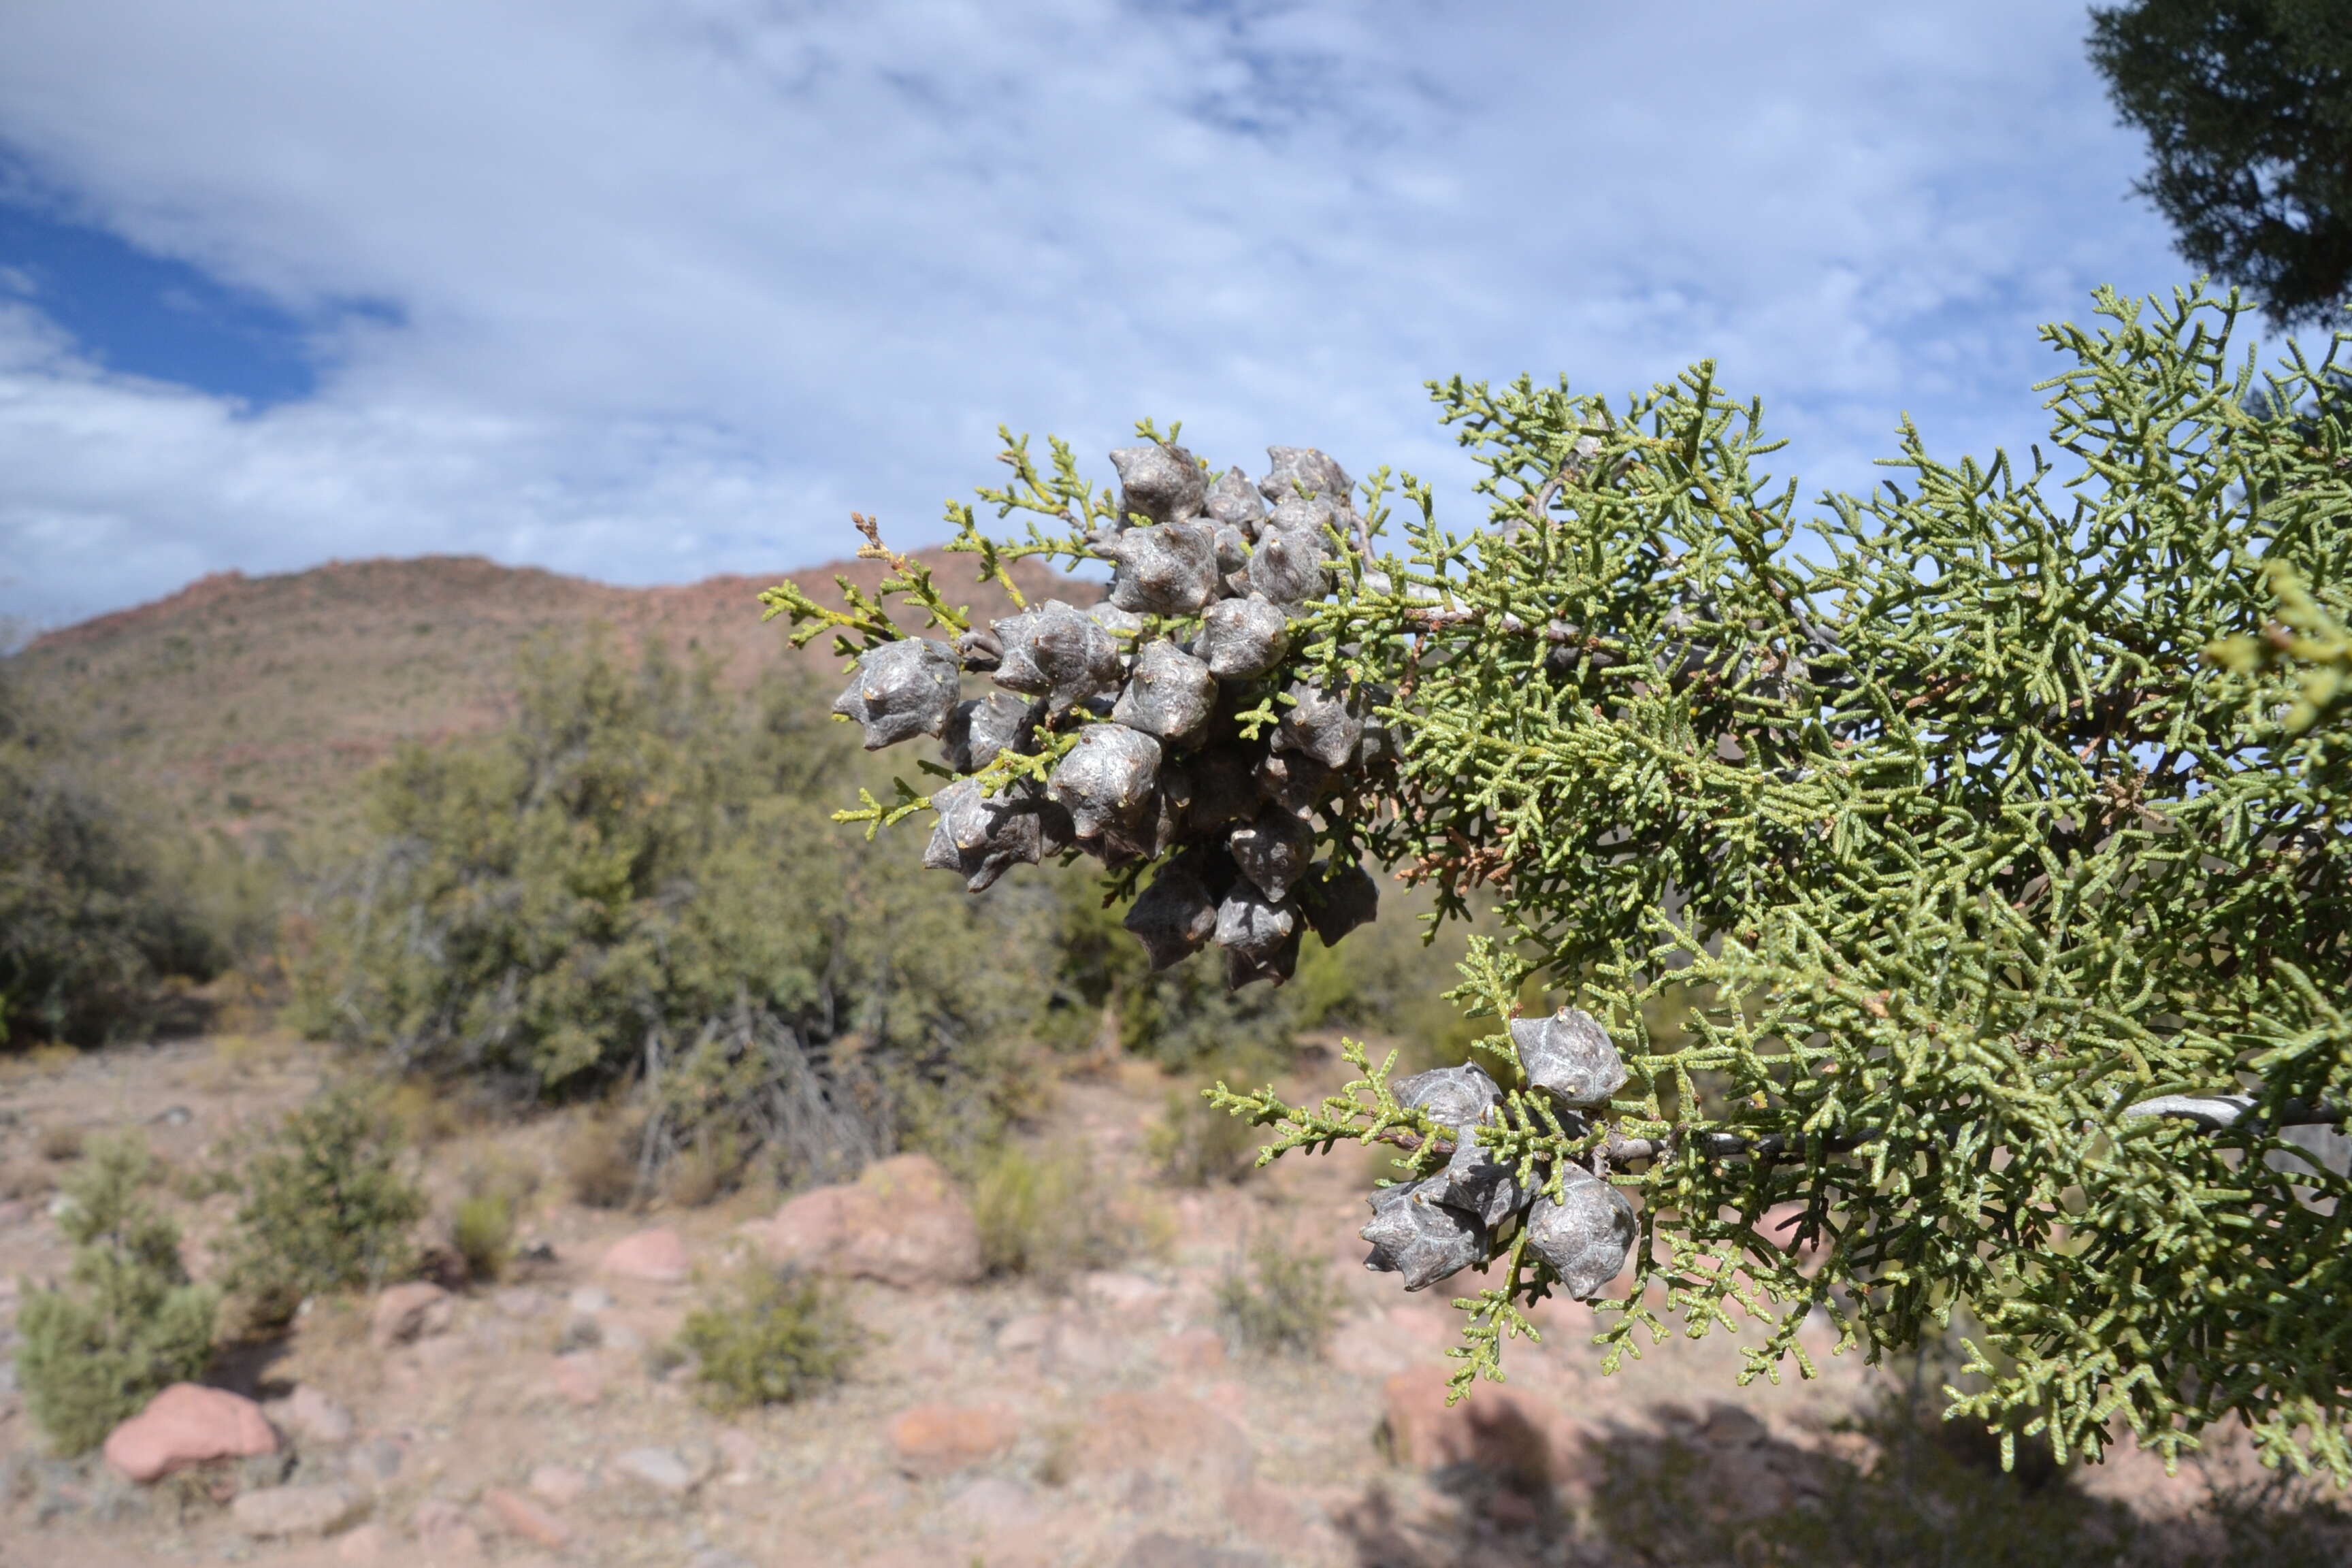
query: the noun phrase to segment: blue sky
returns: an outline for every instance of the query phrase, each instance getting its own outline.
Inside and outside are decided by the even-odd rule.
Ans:
[[[353,5],[83,1],[12,9],[0,55],[0,615],[47,626],[162,595],[207,570],[287,571],[332,558],[456,551],[640,584],[807,564],[846,552],[853,508],[909,543],[938,538],[942,500],[992,479],[995,425],[1066,434],[1097,459],[1141,416],[1181,420],[1203,457],[1255,469],[1268,443],[1323,445],[1359,474],[1384,462],[1432,477],[1454,519],[1475,521],[1467,468],[1429,415],[1425,378],[1566,373],[1578,387],[1620,393],[1713,355],[1727,387],[1762,396],[1807,489],[1865,487],[1904,411],[1950,455],[2039,436],[2037,321],[2082,314],[2097,282],[2147,292],[2186,280],[2162,225],[2127,189],[2145,162],[2082,58],[2083,11],[2045,0],[1623,6],[1355,3],[782,0]]]

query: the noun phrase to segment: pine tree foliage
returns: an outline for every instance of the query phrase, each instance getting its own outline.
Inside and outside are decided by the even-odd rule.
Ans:
[[[1331,530],[1332,590],[1297,609],[1286,662],[1237,706],[1279,715],[1291,680],[1371,696],[1401,753],[1323,803],[1315,850],[1434,886],[1445,913],[1488,889],[1513,940],[1474,943],[1455,1000],[1497,1021],[1482,1045],[1506,1093],[1479,1142],[1557,1202],[1580,1172],[1600,1173],[1640,1207],[1630,1273],[1596,1300],[1609,1363],[1675,1331],[1696,1337],[1753,1320],[1747,1376],[1812,1372],[1798,1333],[1817,1309],[1869,1357],[1914,1345],[1964,1313],[1982,1384],[1954,1413],[2095,1458],[2118,1424],[2170,1456],[2224,1416],[2242,1417],[2269,1459],[2351,1478],[2347,1178],[2282,1136],[2291,1125],[2340,1119],[2352,1089],[2352,432],[2325,395],[2336,369],[2294,355],[2268,372],[2231,348],[2241,306],[2193,291],[2143,304],[2101,291],[2097,327],[2052,326],[2051,452],[1948,462],[1905,424],[1888,482],[1803,516],[1755,405],[1728,395],[1707,363],[1617,404],[1557,385],[1444,383],[1433,395],[1484,467],[1489,526],[1452,531],[1423,483],[1369,480],[1362,532]],[[1216,1088],[1214,1099],[1272,1133],[1265,1158],[1358,1140],[1398,1146],[1401,1177],[1435,1173],[1454,1137],[1353,1046],[1361,1078],[1320,1105]],[[1532,982],[1572,995],[1608,1026],[1630,1076],[1601,1113],[1580,1117],[1525,1088],[1508,1032]],[[1095,557],[1118,509],[1057,442],[1050,474],[1007,437],[1014,483],[982,498],[1061,524],[992,542],[965,507],[950,516],[987,574],[1016,552]],[[1502,1350],[1558,1281],[1508,1222],[1491,1236],[1455,1380],[1500,1375]],[[1042,773],[1102,716],[1076,706],[979,775],[995,792]],[[877,615],[858,623],[779,591],[769,602],[853,655],[902,635]],[[930,800],[905,783],[842,816],[875,830]],[[903,570],[886,588],[958,624],[926,574]],[[1189,635],[1181,619],[1145,617],[1141,637]]]
[[[117,1424],[135,1414],[163,1387],[200,1374],[212,1356],[217,1297],[211,1288],[192,1284],[178,1255],[179,1231],[144,1195],[153,1168],[144,1145],[129,1136],[94,1142],[84,1167],[67,1184],[60,1228],[73,1248],[68,1289],[29,1289],[20,1310],[16,1370],[31,1415],[61,1454],[76,1455],[98,1445]]]
[[[2171,221],[2186,258],[2262,297],[2274,322],[2325,321],[2352,294],[2352,6],[2344,0],[2132,0],[2131,4],[2094,7],[2089,51],[2121,115],[2148,137],[2154,167],[2137,187]]]

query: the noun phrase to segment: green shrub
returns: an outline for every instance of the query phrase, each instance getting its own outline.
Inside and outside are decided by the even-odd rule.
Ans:
[[[1170,1092],[1164,1115],[1146,1134],[1146,1154],[1151,1169],[1160,1179],[1179,1187],[1196,1188],[1243,1181],[1255,1168],[1261,1141],[1256,1129],[1209,1105],[1201,1096],[1178,1089]]]
[[[677,1345],[698,1360],[697,1384],[705,1404],[720,1412],[793,1400],[837,1382],[857,1347],[859,1336],[838,1305],[815,1280],[790,1279],[753,1264],[736,1276],[728,1289],[688,1314]]]
[[[1293,1254],[1277,1246],[1263,1246],[1254,1249],[1249,1268],[1230,1270],[1220,1282],[1216,1295],[1220,1318],[1238,1349],[1263,1355],[1318,1353],[1336,1320],[1341,1300],[1323,1260],[1314,1253]]]
[[[1132,1250],[1131,1238],[1118,1209],[1108,1202],[1083,1152],[1061,1145],[1035,1152],[1019,1143],[1005,1143],[982,1163],[973,1187],[973,1212],[980,1234],[983,1262],[992,1272],[1024,1275],[1056,1285],[1075,1272],[1112,1265]]]
[[[225,1248],[225,1279],[257,1323],[285,1321],[306,1297],[336,1289],[376,1287],[410,1270],[415,1258],[408,1231],[424,1211],[423,1194],[399,1172],[396,1127],[375,1094],[362,1086],[348,1085],[324,1091],[287,1115],[273,1138],[250,1158],[243,1175],[244,1200]]]
[[[504,1193],[481,1193],[461,1200],[452,1219],[451,1242],[465,1264],[470,1279],[493,1281],[503,1274],[510,1257],[515,1226],[514,1201]]]
[[[190,1283],[179,1255],[177,1227],[155,1210],[142,1193],[152,1169],[142,1142],[128,1136],[92,1142],[88,1161],[64,1185],[69,1203],[59,1226],[75,1248],[68,1279],[79,1290],[27,1289],[18,1319],[17,1376],[30,1413],[59,1452],[71,1455],[92,1447],[165,1385],[196,1377],[211,1357],[216,1313],[215,1292]]]
[[[600,1110],[581,1118],[564,1136],[558,1152],[559,1163],[574,1201],[591,1208],[617,1209],[630,1205],[638,1196],[639,1154],[642,1140],[642,1123]]]

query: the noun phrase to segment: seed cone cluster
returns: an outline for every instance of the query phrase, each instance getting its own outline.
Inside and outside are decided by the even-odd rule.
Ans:
[[[1214,480],[1184,447],[1159,442],[1112,452],[1124,524],[1088,535],[1087,548],[1115,567],[1108,599],[1084,609],[1053,599],[946,642],[908,637],[867,651],[833,710],[860,723],[869,750],[920,734],[937,737],[956,780],[930,797],[938,820],[923,864],[956,872],[979,892],[1013,866],[1074,849],[1114,865],[1160,862],[1125,919],[1157,970],[1215,943],[1224,951],[1228,986],[1289,978],[1306,930],[1329,945],[1376,916],[1378,885],[1360,867],[1316,858],[1318,810],[1395,755],[1371,689],[1331,690],[1278,678],[1301,607],[1328,593],[1339,540],[1357,529],[1349,475],[1318,449],[1270,447],[1268,473],[1254,485],[1238,468]],[[1003,752],[1040,755],[1052,735],[1076,733],[1043,781],[1019,777],[990,795],[971,778]],[[1235,716],[1262,705],[1276,694],[1280,722],[1246,739]],[[999,691],[965,700],[958,688],[962,674],[985,675]]]
[[[1420,1290],[1507,1250],[1513,1223],[1526,1231],[1528,1249],[1546,1266],[1565,1293],[1580,1299],[1593,1297],[1624,1268],[1636,1236],[1635,1211],[1616,1187],[1587,1170],[1569,1165],[1559,1171],[1561,1197],[1550,1196],[1551,1173],[1538,1167],[1525,1183],[1516,1163],[1495,1158],[1482,1142],[1482,1132],[1497,1125],[1505,1100],[1497,1083],[1475,1063],[1416,1074],[1391,1086],[1399,1103],[1423,1112],[1453,1144],[1445,1166],[1414,1182],[1376,1189],[1369,1197],[1374,1218],[1359,1233],[1371,1247],[1367,1269],[1401,1274],[1407,1290]],[[1625,1068],[1606,1031],[1590,1014],[1566,1007],[1549,1018],[1514,1020],[1509,1032],[1529,1089],[1549,1097],[1565,1129],[1575,1136],[1626,1080]]]

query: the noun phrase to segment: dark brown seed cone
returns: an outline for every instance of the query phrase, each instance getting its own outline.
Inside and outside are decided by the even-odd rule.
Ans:
[[[1257,487],[1267,500],[1278,502],[1296,496],[1302,490],[1328,498],[1336,505],[1349,506],[1353,482],[1339,465],[1318,449],[1310,447],[1268,447],[1269,472]]]
[[[1151,444],[1110,451],[1109,458],[1122,483],[1120,505],[1122,518],[1139,515],[1155,523],[1196,515],[1202,510],[1206,496],[1206,476],[1192,454],[1178,445]]]
[[[1376,920],[1379,893],[1378,881],[1359,864],[1326,877],[1312,876],[1301,885],[1301,901],[1312,929],[1326,947],[1336,946],[1348,933]]]
[[[929,639],[906,638],[869,650],[860,658],[851,680],[831,709],[860,724],[865,750],[876,750],[919,734],[940,735],[956,703],[958,668],[948,646]]]
[[[1204,611],[1192,651],[1222,680],[1252,680],[1275,669],[1290,647],[1288,619],[1268,598],[1254,596],[1223,600]]]
[[[1281,903],[1307,869],[1313,843],[1313,828],[1303,818],[1269,803],[1248,823],[1231,830],[1226,844],[1237,868],[1271,902]]]
[[[1115,689],[1120,678],[1118,649],[1110,633],[1088,616],[1056,599],[993,623],[993,630],[1002,641],[1003,658],[992,679],[1006,689],[1047,699],[1050,710],[1057,714],[1093,697]]]
[[[1277,987],[1286,983],[1294,975],[1300,942],[1300,932],[1294,931],[1291,936],[1269,956],[1263,960],[1253,960],[1235,951],[1225,951],[1225,982],[1228,992],[1236,992],[1255,982],[1264,981]]]
[[[1276,605],[1294,605],[1320,595],[1328,588],[1329,579],[1322,535],[1303,528],[1280,529],[1270,522],[1262,526],[1256,546],[1249,561],[1247,574],[1252,591]]]
[[[1154,779],[1161,761],[1161,748],[1154,738],[1115,723],[1097,723],[1086,726],[1071,751],[1065,754],[1048,776],[1048,796],[1069,810],[1076,832],[1081,839],[1097,838],[1108,829],[1131,830],[1139,824],[1152,799]]]
[[[1217,523],[1237,528],[1245,539],[1255,539],[1255,531],[1266,510],[1263,498],[1239,468],[1228,469],[1206,493],[1205,512]]]
[[[1117,563],[1109,600],[1119,610],[1175,616],[1194,615],[1216,598],[1221,581],[1213,533],[1205,521],[1181,520],[1144,528],[1132,529],[1096,541],[1095,551]]]
[[[1221,902],[1214,939],[1228,953],[1227,980],[1230,990],[1258,979],[1286,980],[1293,970],[1302,924],[1295,903],[1267,900],[1247,879],[1236,879]]]
[[[1487,1230],[1476,1216],[1439,1204],[1416,1201],[1426,1183],[1378,1190],[1369,1197],[1375,1217],[1359,1233],[1373,1248],[1365,1264],[1369,1270],[1400,1272],[1406,1289],[1416,1292],[1480,1261],[1487,1250]]]
[[[1330,769],[1346,766],[1356,757],[1365,729],[1360,714],[1361,700],[1300,682],[1288,688],[1293,703],[1281,719],[1271,744],[1274,751],[1300,752]]]
[[[1456,1067],[1427,1071],[1391,1084],[1391,1091],[1400,1103],[1423,1111],[1441,1126],[1456,1128],[1479,1122],[1499,1103],[1500,1090],[1494,1079],[1474,1062]]]
[[[1254,774],[1260,796],[1296,815],[1305,816],[1336,786],[1337,776],[1332,770],[1303,754],[1276,752],[1260,759]]]
[[[1013,695],[1000,692],[958,704],[942,731],[942,758],[952,772],[962,774],[978,772],[1005,750],[1024,754],[1033,749],[1035,729],[1045,717],[1045,704],[1027,702]]]
[[[1167,969],[1203,947],[1214,936],[1219,905],[1192,868],[1178,862],[1162,868],[1147,889],[1135,901],[1123,921],[1125,928],[1137,936],[1144,947],[1153,972]]]
[[[1548,1196],[1536,1198],[1528,1217],[1528,1248],[1558,1277],[1563,1293],[1580,1300],[1594,1297],[1625,1268],[1639,1231],[1634,1207],[1615,1186],[1578,1168],[1565,1172],[1563,1202],[1555,1202]]]
[[[1234,745],[1216,745],[1196,754],[1191,763],[1192,795],[1186,816],[1192,832],[1206,835],[1234,822],[1252,819],[1263,804],[1255,775],[1256,758]]]
[[[1604,1027],[1587,1012],[1564,1007],[1548,1018],[1513,1020],[1508,1028],[1523,1071],[1532,1086],[1549,1091],[1568,1106],[1589,1109],[1605,1104],[1627,1080],[1627,1068]]]
[[[1166,639],[1154,639],[1137,651],[1132,670],[1111,713],[1115,721],[1173,745],[1190,746],[1207,731],[1218,698],[1218,686],[1206,663],[1186,653]]]

